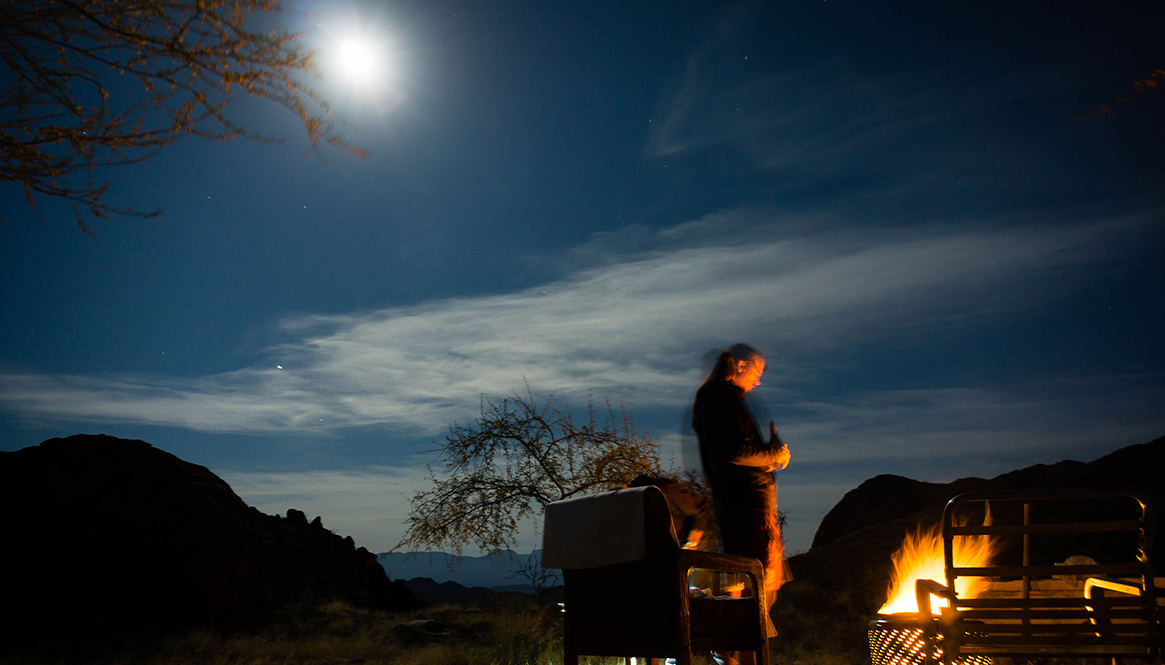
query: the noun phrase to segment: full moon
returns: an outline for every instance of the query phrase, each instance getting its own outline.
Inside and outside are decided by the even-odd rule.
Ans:
[[[340,42],[337,46],[335,56],[335,65],[338,73],[351,82],[366,84],[375,82],[379,77],[384,67],[382,50],[369,41],[356,39],[347,39]]]

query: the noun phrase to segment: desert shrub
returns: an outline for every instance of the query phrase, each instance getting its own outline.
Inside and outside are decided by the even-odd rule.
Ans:
[[[545,608],[534,605],[528,605],[523,609],[499,614],[493,626],[496,649],[493,661],[496,665],[545,665],[562,662],[562,620],[555,607]]]

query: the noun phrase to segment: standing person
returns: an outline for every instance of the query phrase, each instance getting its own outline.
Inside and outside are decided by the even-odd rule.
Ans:
[[[776,484],[773,472],[785,468],[791,459],[788,447],[779,439],[775,422],[769,421],[769,442],[763,439],[753,417],[744,400],[745,395],[758,385],[765,368],[765,359],[759,351],[745,344],[736,344],[720,354],[712,371],[697,392],[693,408],[693,427],[698,437],[701,460],[712,494],[713,508],[724,553],[757,557],[765,568],[765,600],[769,609],[773,606],[778,588],[791,578],[786,561],[777,517]]]

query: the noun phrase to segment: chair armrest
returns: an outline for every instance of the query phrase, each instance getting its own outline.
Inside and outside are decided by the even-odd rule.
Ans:
[[[1094,589],[1109,590],[1136,596],[1140,596],[1144,594],[1144,589],[1141,583],[1122,579],[1105,577],[1091,577],[1086,579],[1084,589],[1084,594],[1086,598],[1092,599]]]
[[[923,660],[924,665],[932,665],[935,661],[936,655],[932,647],[937,645],[938,635],[938,623],[931,611],[930,596],[934,595],[952,601],[956,598],[955,591],[944,585],[929,579],[917,579],[915,585],[916,589],[916,601],[918,609],[918,624],[923,632],[923,641],[929,646],[924,647]]]
[[[692,568],[702,568],[711,570],[750,573],[759,580],[763,574],[763,568],[759,560],[751,557],[698,551],[699,550],[681,550],[679,554],[679,561],[682,568],[688,572]]]
[[[915,584],[916,588],[916,600],[920,615],[924,618],[933,616],[929,610],[930,606],[929,597],[932,595],[947,599],[949,601],[953,601],[956,597],[955,591],[944,585],[929,579],[917,579]]]
[[[763,567],[758,559],[745,556],[705,552],[694,550],[679,550],[679,566],[685,580],[690,573],[692,568],[699,568],[716,571],[723,571],[743,573],[749,576],[755,593],[760,594],[764,584],[764,572]]]
[[[691,568],[700,568],[715,571],[723,571],[747,574],[752,585],[751,598],[747,599],[753,603],[758,613],[757,618],[760,638],[763,642],[766,635],[775,636],[776,632],[772,624],[767,603],[764,584],[764,568],[759,560],[752,557],[705,552],[694,550],[679,550],[678,565],[686,589]],[[683,614],[687,615],[688,594],[685,595]],[[767,645],[763,650],[766,655],[763,662],[767,662]]]

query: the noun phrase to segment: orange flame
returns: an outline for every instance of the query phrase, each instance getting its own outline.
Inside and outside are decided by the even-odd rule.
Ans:
[[[939,524],[924,533],[920,525],[916,532],[907,534],[902,545],[892,556],[894,569],[890,591],[886,604],[879,610],[880,615],[907,612],[913,613],[918,611],[915,593],[915,579],[929,579],[945,583],[943,544]],[[954,550],[953,555],[955,567],[987,565],[996,553],[996,544],[986,535],[956,537],[953,542]],[[962,577],[956,579],[956,592],[959,598],[975,597],[986,585],[984,578]],[[931,612],[937,615],[946,604],[947,600],[931,596]],[[991,517],[989,512],[985,515],[984,526],[991,525]]]

